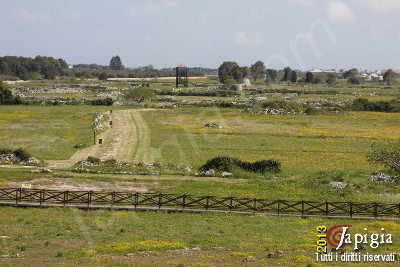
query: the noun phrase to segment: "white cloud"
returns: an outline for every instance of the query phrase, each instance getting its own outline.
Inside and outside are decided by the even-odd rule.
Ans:
[[[400,0],[356,0],[357,3],[369,9],[372,13],[379,14],[384,14],[391,13],[400,12]]]
[[[297,6],[308,7],[312,7],[314,4],[314,0],[288,0],[289,5],[292,6]]]
[[[243,45],[256,45],[261,43],[261,40],[258,35],[252,37],[246,32],[235,32],[234,36],[234,40],[236,44]]]
[[[25,8],[21,8],[16,10],[15,16],[18,21],[20,21],[31,24],[46,24],[51,22],[51,16],[47,14],[34,12],[34,11]]]
[[[178,6],[178,4],[177,0],[148,0],[141,2],[137,2],[137,4],[131,7],[129,11],[130,15],[133,16],[153,16],[160,15],[165,9],[174,8]]]
[[[331,23],[338,24],[347,23],[351,23],[355,22],[356,18],[353,12],[349,7],[348,5],[340,1],[334,1],[329,3],[328,8],[328,18]]]

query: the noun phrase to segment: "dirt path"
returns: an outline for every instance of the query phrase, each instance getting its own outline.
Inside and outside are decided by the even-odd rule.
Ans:
[[[152,162],[152,155],[150,147],[150,130],[147,126],[140,113],[145,111],[149,111],[151,109],[133,109],[131,110],[121,110],[113,111],[111,118],[113,124],[112,128],[109,128],[98,136],[97,139],[103,139],[103,144],[97,144],[78,151],[68,160],[62,160],[48,161],[49,168],[63,169],[71,167],[78,162],[85,159],[89,156],[93,156],[103,160],[112,159],[123,161],[137,161]]]

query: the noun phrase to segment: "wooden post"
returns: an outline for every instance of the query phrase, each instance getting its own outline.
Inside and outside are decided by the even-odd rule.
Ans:
[[[349,213],[350,211],[350,218],[354,217],[353,216],[353,204],[354,203],[350,202],[350,208]]]
[[[325,201],[325,215],[328,216],[329,212],[329,210],[328,205],[329,205],[327,201]]]

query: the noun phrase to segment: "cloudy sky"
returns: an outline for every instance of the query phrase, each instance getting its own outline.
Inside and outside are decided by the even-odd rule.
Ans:
[[[108,64],[112,55],[120,55],[125,65],[131,67],[152,64],[157,67],[167,67],[182,63],[192,66],[217,67],[222,61],[233,60],[247,66],[257,60],[263,60],[269,67],[279,67],[290,66],[294,68],[306,69],[315,67],[330,68],[346,68],[355,67],[372,69],[389,68],[400,69],[400,0],[200,0],[4,0],[0,2],[2,13],[0,20],[1,29],[0,38],[0,56],[9,55],[31,56],[40,55],[62,57],[72,64],[87,63]]]

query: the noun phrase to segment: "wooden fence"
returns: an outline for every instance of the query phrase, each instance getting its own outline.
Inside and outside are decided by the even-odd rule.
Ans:
[[[78,205],[84,205],[89,208],[92,207],[115,207],[117,206],[131,208],[167,208],[185,210],[199,210],[262,213],[277,215],[321,216],[359,217],[389,217],[393,218],[400,217],[400,204],[367,203],[345,202],[326,202],[275,200],[269,200],[265,199],[207,196],[201,196],[153,193],[123,192],[104,192],[82,191],[62,191],[16,188],[0,188],[0,203],[19,204],[30,203],[38,205],[55,205],[59,206]]]

